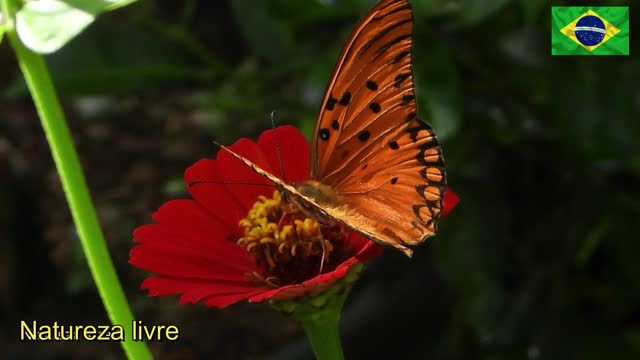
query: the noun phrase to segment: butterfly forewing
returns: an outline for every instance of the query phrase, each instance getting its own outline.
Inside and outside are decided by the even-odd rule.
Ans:
[[[336,64],[321,107],[313,138],[311,165],[311,177],[321,181],[337,167],[343,165],[357,152],[366,151],[362,145],[364,141],[371,138],[373,128],[376,124],[385,129],[400,125],[415,109],[411,68],[411,46],[413,30],[412,12],[409,3],[404,0],[384,0],[377,4],[356,26],[345,45]]]
[[[405,250],[407,245],[418,244],[435,233],[446,182],[441,149],[430,126],[417,118],[417,112],[411,63],[412,59],[413,15],[407,0],[384,0],[377,4],[357,25],[343,49],[334,71],[321,107],[312,145],[311,174],[313,178],[331,186],[342,195],[341,212],[347,215],[341,220],[376,241]]]

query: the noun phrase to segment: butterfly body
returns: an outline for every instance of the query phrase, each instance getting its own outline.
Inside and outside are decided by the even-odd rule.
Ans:
[[[330,186],[319,182],[315,180],[308,180],[297,184],[293,183],[290,185],[295,188],[296,192],[291,193],[286,189],[280,186],[276,185],[285,203],[290,204],[294,210],[302,212],[306,217],[313,218],[323,225],[332,227],[339,223],[324,211],[323,208],[334,207],[341,203],[341,199],[338,193]],[[305,200],[305,198],[313,200],[311,201]]]
[[[308,180],[298,184],[293,184],[293,185],[299,193],[313,199],[316,203],[324,205],[328,205],[337,204],[340,202],[340,197],[338,193],[330,185],[324,184],[316,180]]]
[[[431,127],[417,117],[412,68],[413,13],[407,0],[381,0],[358,23],[344,46],[331,76],[316,124],[312,141],[310,165],[310,180],[297,184],[289,184],[227,148],[222,147],[257,172],[275,184],[287,200],[306,215],[322,222],[339,223],[376,242],[394,247],[411,257],[412,251],[409,247],[420,243],[435,234],[446,184],[446,177],[441,148]]]

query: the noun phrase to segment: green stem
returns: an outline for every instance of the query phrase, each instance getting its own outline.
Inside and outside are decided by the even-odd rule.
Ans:
[[[317,360],[343,360],[344,358],[339,333],[339,321],[344,304],[354,283],[358,278],[364,266],[361,262],[352,266],[347,275],[323,292],[307,298],[273,302],[272,306],[278,311],[291,317],[301,323],[310,342]]]
[[[302,322],[303,327],[318,360],[343,360],[344,358],[338,328],[340,314],[340,310],[326,313],[315,319],[311,319]]]
[[[14,26],[7,25],[7,36],[16,54],[17,59],[32,97],[47,138],[79,236],[88,264],[112,324],[122,325],[125,330],[125,336],[132,333],[132,325],[133,317],[122,288],[119,282],[100,227],[69,130],[43,58],[24,47],[18,37]],[[126,340],[121,343],[129,359],[152,359],[151,355],[145,343]],[[8,22],[14,19],[17,6],[17,0],[0,0],[0,4],[4,19]]]

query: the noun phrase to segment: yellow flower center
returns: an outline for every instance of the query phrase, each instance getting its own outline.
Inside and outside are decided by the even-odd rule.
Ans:
[[[340,226],[325,226],[310,218],[301,218],[295,210],[288,204],[282,201],[279,191],[275,191],[271,199],[261,195],[247,214],[238,224],[244,229],[244,235],[237,241],[238,245],[244,248],[254,256],[261,271],[252,275],[258,279],[272,286],[280,286],[302,282],[322,273],[331,271],[349,256],[350,250],[347,245],[345,233]]]

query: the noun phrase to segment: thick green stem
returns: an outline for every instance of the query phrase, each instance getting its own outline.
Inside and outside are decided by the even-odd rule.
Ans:
[[[339,333],[339,328],[340,310],[327,313],[323,313],[320,317],[301,322],[318,360],[343,360],[344,358]]]
[[[29,89],[43,127],[54,159],[80,240],[95,282],[111,322],[123,326],[125,330],[125,336],[131,336],[133,316],[117,276],[103,237],[72,139],[45,63],[43,58],[23,46],[16,33],[15,27],[8,24],[7,29],[7,37],[15,52],[21,69]],[[129,359],[152,359],[151,355],[145,343],[131,341],[126,339],[121,343]],[[0,0],[1,9],[5,21],[13,21],[17,7],[15,0]]]
[[[358,278],[364,266],[361,262],[352,266],[347,275],[322,293],[306,298],[272,302],[272,306],[277,310],[291,317],[301,323],[311,344],[317,360],[343,360],[344,358],[339,333],[339,321],[343,307],[353,284]]]

